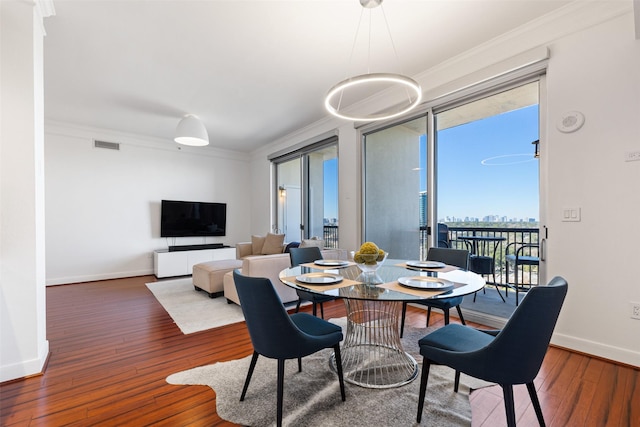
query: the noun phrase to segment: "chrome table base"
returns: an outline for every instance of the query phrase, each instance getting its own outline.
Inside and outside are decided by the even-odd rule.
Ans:
[[[403,350],[399,334],[399,317],[401,313],[402,301],[375,301],[355,299],[344,299],[347,311],[347,329],[341,351],[344,379],[350,383],[369,388],[389,388],[401,386],[410,383],[418,376],[418,365],[414,358]],[[331,366],[335,371],[335,360],[332,355]]]

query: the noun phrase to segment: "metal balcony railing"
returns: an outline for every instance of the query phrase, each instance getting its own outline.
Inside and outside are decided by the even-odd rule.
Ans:
[[[505,237],[504,241],[497,245],[495,256],[495,275],[497,284],[514,284],[515,272],[513,268],[509,268],[509,278],[506,277],[506,262],[505,258],[507,248],[509,248],[509,254],[514,253],[514,244],[539,244],[539,228],[513,227],[473,227],[449,225],[449,233],[450,247],[460,249],[470,249],[467,243],[463,240],[459,239],[459,236],[472,236]],[[518,283],[526,285],[538,285],[538,266],[528,266],[523,268],[519,273]],[[426,230],[421,230],[421,244],[424,252],[426,255],[427,241],[427,235]]]
[[[324,225],[323,230],[323,236],[325,247],[330,248],[338,248],[338,226]]]
[[[497,246],[495,256],[495,280],[498,285],[514,284],[514,268],[509,268],[509,277],[506,277],[506,262],[505,258],[507,247],[513,249],[513,243],[526,244],[539,244],[539,228],[513,227],[479,227],[457,226],[448,224],[450,245],[452,248],[469,249],[468,245],[457,237],[465,235],[500,237],[505,237],[504,241]],[[538,285],[538,266],[527,266],[520,269],[518,281],[519,285]],[[324,225],[323,236],[326,248],[338,248],[339,226]],[[419,231],[420,235],[420,253],[424,257],[427,252],[427,234],[426,227],[421,227]],[[493,275],[490,280],[493,281]]]

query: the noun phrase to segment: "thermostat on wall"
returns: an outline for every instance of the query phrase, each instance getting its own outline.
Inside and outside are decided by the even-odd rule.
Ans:
[[[582,113],[575,111],[564,113],[557,124],[557,129],[562,132],[567,133],[574,132],[581,128],[584,123],[585,119],[584,115]]]

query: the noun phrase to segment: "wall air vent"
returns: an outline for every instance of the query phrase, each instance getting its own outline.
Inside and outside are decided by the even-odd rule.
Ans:
[[[94,147],[97,148],[101,148],[115,150],[120,150],[120,145],[119,143],[111,142],[106,141],[94,140]]]

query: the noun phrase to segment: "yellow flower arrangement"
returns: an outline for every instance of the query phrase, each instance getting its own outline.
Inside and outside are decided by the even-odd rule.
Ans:
[[[385,257],[385,252],[381,249],[373,242],[366,242],[361,245],[359,250],[354,254],[354,262],[359,263],[357,264],[374,265],[379,261],[383,261]]]

